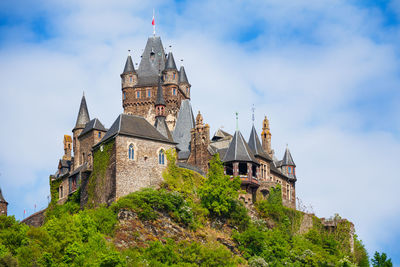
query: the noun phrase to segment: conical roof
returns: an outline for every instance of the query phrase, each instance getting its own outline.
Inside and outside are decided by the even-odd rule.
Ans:
[[[233,162],[238,161],[251,162],[258,163],[253,153],[248,145],[244,139],[240,131],[238,130],[237,129],[232,140],[230,143],[226,153],[223,159],[224,162]]]
[[[1,188],[0,189],[0,202],[4,202],[6,203],[8,202],[4,199]]]
[[[271,161],[271,159],[269,155],[263,150],[261,143],[259,139],[255,128],[253,124],[249,139],[248,144],[255,156],[256,155],[262,157],[270,161]]]
[[[281,166],[296,166],[294,162],[290,152],[287,146],[286,149],[282,162],[281,160]]]
[[[175,128],[173,132],[173,137],[174,141],[178,143],[177,147],[179,151],[178,154],[178,159],[186,159],[189,157],[190,153],[191,131],[195,126],[194,116],[190,102],[190,100],[186,99],[182,100],[179,112],[178,112],[176,124]]]
[[[87,122],[88,123],[90,120],[90,118],[86,102],[84,94],[82,97],[80,106],[76,123],[75,128],[84,128]]]
[[[161,83],[161,78],[159,75],[158,83],[157,96],[155,104],[156,106],[158,105],[162,105],[166,106],[166,105],[163,94],[163,89]]]
[[[131,72],[135,72],[134,66],[131,56],[132,55],[128,55],[124,69],[123,74],[129,73]]]
[[[185,70],[183,66],[181,66],[179,73],[179,84],[184,83],[189,83],[188,80]]]
[[[164,116],[157,116],[155,121],[155,125],[154,126],[164,137],[173,142],[173,139],[168,127]]]
[[[172,52],[169,52],[168,55],[167,60],[165,66],[165,70],[177,70],[177,69],[174,58]]]
[[[142,55],[138,70],[137,69],[138,79],[138,85],[156,85],[158,80],[159,71],[163,71],[164,65],[165,67],[166,59],[164,49],[161,41],[161,37],[153,36],[148,38],[145,48]]]

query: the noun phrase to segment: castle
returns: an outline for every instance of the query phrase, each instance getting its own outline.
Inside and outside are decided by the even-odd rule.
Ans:
[[[253,123],[248,142],[238,129],[232,135],[220,129],[210,138],[210,126],[204,123],[201,113],[194,116],[190,100],[191,86],[183,66],[178,70],[172,52],[165,53],[160,37],[153,36],[148,38],[138,69],[135,69],[131,56],[128,55],[121,77],[123,113],[119,115],[109,129],[105,128],[98,118],[90,119],[87,103],[83,94],[75,126],[72,131],[72,136],[64,135],[64,156],[59,160],[57,172],[49,178],[58,182],[58,203],[64,203],[72,193],[81,187],[81,203],[87,203],[89,194],[94,194],[98,202],[109,204],[121,197],[145,187],[157,187],[163,181],[162,173],[167,163],[165,151],[172,149],[177,151],[177,165],[198,172],[203,175],[207,174],[209,160],[217,152],[224,164],[226,174],[232,177],[240,177],[245,194],[241,194],[241,199],[248,203],[254,202],[258,191],[266,198],[271,187],[281,184],[283,204],[295,208],[296,204],[295,185],[296,181],[295,164],[287,147],[282,160],[277,160],[271,147],[271,133],[267,117],[263,120],[261,136],[259,136]],[[97,181],[91,181],[95,176]]]

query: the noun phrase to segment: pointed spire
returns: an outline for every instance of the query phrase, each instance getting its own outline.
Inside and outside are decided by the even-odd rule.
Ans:
[[[8,202],[4,199],[1,188],[0,189],[0,202],[6,203]]]
[[[127,58],[123,73],[124,74],[132,72],[135,72],[135,70],[134,66],[133,61],[130,54],[130,50],[128,50],[129,52],[129,54]]]
[[[287,145],[286,148],[284,156],[282,162],[282,166],[292,166],[296,167],[295,163],[294,162],[288,147]]]
[[[177,69],[174,58],[172,52],[169,52],[168,55],[167,60],[165,66],[165,70],[177,70]]]
[[[271,160],[270,156],[265,152],[258,137],[258,136],[255,128],[253,124],[251,131],[248,143],[249,146],[252,150],[255,155],[260,156],[268,160]]]
[[[77,119],[76,123],[75,128],[84,128],[87,122],[91,121],[90,120],[89,114],[85,98],[85,97],[83,94],[81,102]]]
[[[253,162],[257,163],[258,162],[254,155],[249,146],[244,139],[240,131],[236,130],[235,134],[232,139],[230,143],[226,153],[224,157],[223,162],[243,161],[246,162]]]
[[[185,70],[184,66],[182,66],[180,67],[179,76],[179,84],[186,83],[188,83],[189,84],[187,76]]]
[[[161,76],[159,76],[158,83],[157,96],[155,104],[156,106],[161,105],[167,106],[166,105],[163,95],[163,89],[161,83]]]

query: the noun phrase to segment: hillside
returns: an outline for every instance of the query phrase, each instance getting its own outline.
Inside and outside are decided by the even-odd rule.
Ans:
[[[34,228],[21,224],[12,217],[0,216],[0,266],[280,266],[284,265],[297,266],[369,266],[367,254],[362,243],[353,232],[352,224],[346,220],[336,217],[327,223],[312,215],[303,213],[283,206],[280,188],[274,189],[265,201],[260,197],[254,207],[245,207],[238,199],[240,192],[240,182],[237,178],[232,180],[224,176],[222,163],[216,155],[210,163],[210,169],[207,179],[196,173],[176,166],[174,155],[168,154],[168,167],[164,174],[165,183],[158,189],[144,189],[129,195],[108,207],[102,206],[80,209],[79,192],[74,193],[64,205],[56,205],[54,196],[47,210],[44,226]]]

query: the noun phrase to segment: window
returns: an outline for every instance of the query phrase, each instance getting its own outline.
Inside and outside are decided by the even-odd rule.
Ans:
[[[159,152],[159,164],[164,165],[165,161],[165,154],[163,149],[162,148]]]
[[[174,72],[173,77],[174,80],[176,76],[176,75]]]
[[[137,98],[140,98],[140,91],[138,91],[136,95]]]
[[[63,198],[63,186],[60,186],[59,189],[59,197],[60,199]]]
[[[151,96],[151,90],[148,90],[147,93],[147,97],[150,98]]]
[[[127,99],[126,98],[126,92],[123,92],[123,100]]]
[[[290,190],[290,186],[288,184],[287,187],[287,196],[288,200],[291,200]]]
[[[133,144],[130,144],[129,149],[129,160],[134,160],[134,148]]]
[[[186,94],[190,93],[189,92],[189,89],[187,87],[186,89]]]
[[[98,132],[98,138],[101,138],[101,132]]]
[[[133,77],[131,75],[129,78],[130,83],[131,82],[133,81]]]
[[[291,174],[292,170],[292,168],[290,167],[288,167],[288,173]]]
[[[176,95],[176,88],[173,88],[173,93],[172,91],[173,95]]]

